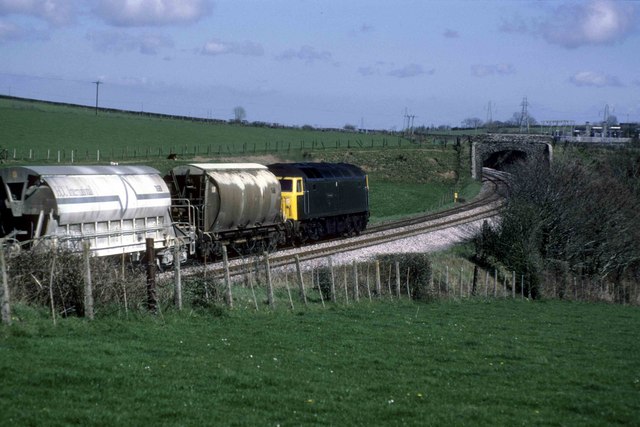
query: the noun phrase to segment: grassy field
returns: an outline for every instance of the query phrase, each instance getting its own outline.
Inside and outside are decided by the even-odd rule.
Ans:
[[[116,316],[89,322],[71,317],[52,327],[45,314],[21,307],[14,309],[15,326],[0,329],[0,424],[9,425],[387,425],[637,425],[640,411],[640,370],[638,366],[640,315],[636,307],[561,302],[493,301],[470,300],[461,303],[443,302],[428,305],[406,302],[383,302],[296,311],[189,311],[156,317],[130,314],[128,319]]]
[[[409,142],[390,135],[380,134],[363,134],[343,132],[324,132],[302,129],[258,127],[152,117],[130,114],[101,112],[97,115],[90,109],[69,107],[17,100],[0,98],[0,116],[2,124],[2,147],[8,150],[12,159],[15,151],[17,159],[24,160],[57,161],[57,154],[60,150],[63,161],[69,163],[74,150],[74,161],[96,161],[98,149],[103,161],[140,160],[164,158],[170,153],[176,153],[181,157],[233,155],[249,155],[271,153],[294,156],[307,149],[354,148],[389,145],[394,147],[403,144],[408,147]]]
[[[0,425],[517,425],[635,425],[640,421],[639,314],[637,307],[555,301],[497,300],[440,301],[427,304],[393,300],[345,306],[341,304],[290,311],[281,303],[276,311],[253,311],[248,295],[237,295],[239,303],[233,311],[216,306],[177,313],[166,307],[162,315],[152,316],[137,310],[103,309],[93,323],[79,318],[62,319],[53,327],[46,309],[13,304],[13,326],[0,325]],[[78,161],[92,159],[100,148],[104,160],[126,154],[127,162],[150,164],[165,172],[174,163],[165,159],[165,152],[185,150],[180,161],[238,159],[255,161],[286,160],[350,161],[363,167],[370,175],[372,219],[376,221],[436,208],[447,203],[453,190],[470,199],[480,186],[457,174],[469,168],[466,152],[435,145],[417,147],[382,135],[352,136],[348,134],[208,124],[109,113],[97,116],[90,110],[0,99],[0,146],[20,154],[8,164],[56,163],[43,154],[62,151],[65,164],[72,149]],[[217,155],[233,144],[235,152]]]
[[[276,129],[149,117],[130,114],[101,112],[96,116],[93,110],[12,99],[0,98],[0,147],[7,150],[8,158],[5,164],[58,164],[58,155],[62,164],[107,163],[111,161],[150,165],[164,173],[177,164],[196,161],[251,161],[265,163],[280,161],[344,161],[354,163],[364,168],[370,176],[372,222],[387,220],[395,217],[436,210],[452,202],[454,191],[463,192],[468,199],[478,192],[479,185],[466,177],[456,181],[456,169],[470,170],[468,162],[457,164],[455,151],[450,143],[446,147],[440,144],[416,145],[398,137],[384,134],[364,134],[340,132],[324,132],[307,129]],[[165,159],[170,152],[179,154],[178,162]]]

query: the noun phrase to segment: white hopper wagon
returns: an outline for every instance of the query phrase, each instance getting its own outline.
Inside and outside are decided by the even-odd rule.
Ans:
[[[6,241],[55,245],[73,250],[81,250],[81,241],[88,240],[93,254],[100,256],[140,253],[146,249],[146,238],[153,238],[156,250],[166,249],[174,235],[170,214],[171,198],[168,188],[156,169],[144,166],[17,166],[0,169],[0,236]],[[170,264],[172,259],[164,259],[163,263]],[[166,251],[165,257],[171,258],[170,251]]]

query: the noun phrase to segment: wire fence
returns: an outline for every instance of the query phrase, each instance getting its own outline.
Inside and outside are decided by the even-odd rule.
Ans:
[[[21,147],[8,147],[0,150],[0,161],[33,161],[53,163],[64,163],[118,161],[142,159],[162,159],[225,156],[289,153],[296,152],[330,150],[346,150],[372,148],[388,149],[395,148],[411,148],[424,147],[425,143],[420,144],[398,137],[379,140],[352,139],[329,141],[316,141],[318,140],[292,142],[282,141],[268,141],[261,143],[215,143],[203,145],[176,145],[145,147],[128,146],[119,148],[112,147],[105,149],[96,148],[72,149],[52,149]],[[429,145],[443,145],[441,141],[433,140]]]
[[[165,272],[158,272],[155,260],[150,263],[132,263],[128,257],[99,258],[91,256],[87,244],[81,254],[61,250],[12,252],[0,250],[0,268],[2,276],[2,291],[0,295],[3,323],[12,324],[11,305],[17,303],[47,308],[54,323],[61,317],[78,316],[89,318],[118,314],[128,316],[131,311],[160,314],[168,310],[204,307],[222,309],[271,310],[283,308],[293,310],[314,306],[347,305],[375,301],[396,301],[402,299],[424,301],[476,299],[532,299],[532,287],[526,275],[504,269],[458,268],[430,263],[427,256],[407,261],[404,255],[334,266],[331,256],[313,266],[302,266],[298,258],[293,256],[289,264],[272,269],[268,253],[233,261],[240,264],[240,274],[230,275],[228,259],[224,256],[224,273],[215,273],[211,266],[203,263],[190,269],[188,276],[183,274],[181,264],[176,264]],[[640,290],[637,283],[614,284],[577,276],[560,278],[549,274],[535,290],[537,298],[611,302],[640,305]]]

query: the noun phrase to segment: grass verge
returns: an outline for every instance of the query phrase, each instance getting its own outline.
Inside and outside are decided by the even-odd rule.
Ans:
[[[155,317],[131,313],[129,319],[115,316],[91,322],[73,318],[52,326],[42,313],[17,306],[14,326],[0,329],[0,422],[4,425],[220,424],[225,425],[512,425],[519,424],[584,425],[635,424],[639,413],[640,371],[638,367],[640,316],[635,307],[558,302],[492,301],[471,300],[461,303],[442,302],[428,305],[397,301],[292,311],[192,311]]]

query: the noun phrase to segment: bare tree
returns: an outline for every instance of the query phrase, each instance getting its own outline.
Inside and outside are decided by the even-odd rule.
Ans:
[[[483,126],[483,122],[480,118],[474,117],[470,117],[472,118],[467,118],[462,121],[462,126],[466,128],[476,128],[481,127]]]
[[[510,188],[510,195],[499,226],[494,230],[484,229],[474,239],[479,257],[485,260],[491,258],[513,270],[529,276],[530,280],[527,285],[533,296],[537,296],[537,285],[542,271],[551,265],[564,265],[574,273],[596,278],[619,277],[637,270],[640,263],[640,232],[637,226],[637,213],[640,209],[640,200],[634,180],[637,180],[636,166],[640,158],[627,153],[629,158],[624,169],[620,166],[620,159],[610,159],[588,167],[576,160],[564,161],[557,160],[548,168],[534,162],[519,166],[514,172]]]
[[[241,106],[236,106],[233,110],[234,117],[234,121],[237,122],[242,122],[246,117],[246,110]]]
[[[523,116],[522,112],[514,112],[511,118],[506,121],[507,124],[514,126],[520,125],[520,123],[522,123]],[[537,121],[534,117],[529,114],[527,114],[525,118],[529,125],[536,125]]]

